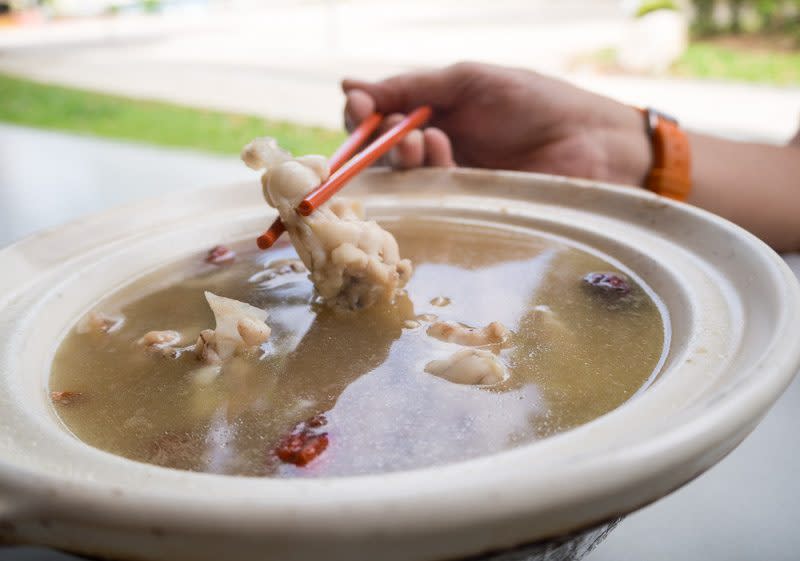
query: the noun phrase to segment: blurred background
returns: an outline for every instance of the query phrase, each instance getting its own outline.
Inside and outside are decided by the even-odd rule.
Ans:
[[[241,146],[255,136],[270,134],[295,153],[330,153],[342,139],[340,78],[347,76],[375,79],[408,69],[439,66],[466,59],[520,66],[552,74],[629,103],[654,106],[677,116],[686,127],[738,139],[784,144],[800,124],[800,0],[183,0],[0,0],[0,248],[20,237],[108,207],[169,191],[185,191],[255,177],[236,157]],[[796,559],[800,538],[795,526],[800,513],[799,456],[784,444],[800,427],[800,384],[794,384],[751,438],[724,462],[681,491],[627,519],[590,558],[595,561]],[[42,559],[43,551],[0,549],[0,560]],[[800,273],[800,257],[786,257]],[[48,559],[67,559],[53,552]]]
[[[219,0],[0,0],[0,91],[4,99],[3,120],[224,152],[235,151],[255,125],[247,116],[339,129],[341,101],[337,83],[344,74],[376,79],[409,68],[439,66],[467,59],[519,66],[563,76],[592,89],[633,102],[649,102],[675,112],[690,126],[735,136],[781,142],[799,122],[795,91],[785,91],[800,84],[800,0],[404,0],[338,0],[316,1]],[[201,116],[210,135],[201,139],[202,128],[187,131],[173,107],[149,106],[113,98],[84,95],[72,89],[113,94],[132,99],[156,99],[183,106],[220,111]],[[298,126],[284,131],[297,150],[331,148],[338,138]],[[58,115],[44,115],[35,99],[70,102]],[[71,90],[35,87],[30,81],[66,86]],[[140,118],[158,113],[160,128]],[[126,126],[121,122],[137,110],[141,114]],[[20,97],[32,96],[28,104],[17,103]]]
[[[632,104],[653,106],[677,116],[685,127],[739,139],[785,143],[800,122],[800,0],[37,0],[0,0],[0,209],[0,245],[41,228],[135,198],[251,177],[235,158],[240,147],[255,135],[271,135],[295,153],[329,153],[341,141],[341,77],[381,78],[407,69],[439,66],[467,59],[519,66],[556,75]]]

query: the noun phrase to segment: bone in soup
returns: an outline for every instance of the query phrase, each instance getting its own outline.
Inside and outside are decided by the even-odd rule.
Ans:
[[[499,227],[430,219],[401,219],[383,222],[415,269],[395,298],[353,311],[323,304],[294,248],[285,242],[264,253],[218,249],[205,260],[199,255],[146,276],[105,299],[65,337],[54,358],[50,387],[56,412],[74,435],[90,445],[131,459],[174,468],[225,474],[284,477],[344,476],[419,468],[490,454],[539,440],[588,422],[618,407],[647,385],[656,374],[668,339],[666,315],[654,294],[629,270],[600,254],[562,240]]]

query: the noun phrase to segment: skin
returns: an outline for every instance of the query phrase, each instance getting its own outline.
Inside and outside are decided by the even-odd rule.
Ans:
[[[398,169],[426,166],[460,166],[531,171],[592,179],[641,187],[650,169],[652,154],[642,114],[634,108],[530,71],[473,63],[462,63],[439,70],[406,73],[376,83],[349,79],[342,81],[347,100],[344,120],[349,131],[374,110],[389,115],[383,126],[388,129],[414,107],[428,103],[435,111],[429,128],[412,132],[389,154],[387,163]],[[688,132],[691,152],[693,186],[689,202],[740,224],[779,251],[800,250],[800,132],[786,147],[736,142]]]

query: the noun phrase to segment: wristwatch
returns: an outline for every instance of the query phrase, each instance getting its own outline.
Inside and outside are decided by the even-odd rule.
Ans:
[[[653,156],[652,161],[652,166],[645,180],[645,187],[657,194],[681,201],[687,201],[691,188],[690,152],[688,138],[684,131],[680,128],[677,119],[649,107],[641,110],[645,117],[646,130],[651,142]]]

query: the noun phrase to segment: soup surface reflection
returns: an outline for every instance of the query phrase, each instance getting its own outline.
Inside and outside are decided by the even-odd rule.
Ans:
[[[554,239],[493,228],[440,221],[402,220],[384,224],[397,238],[403,255],[414,261],[414,274],[395,306],[342,313],[317,304],[306,273],[289,270],[277,275],[263,273],[270,262],[295,256],[290,244],[279,245],[264,253],[249,252],[249,240],[234,261],[212,266],[197,257],[165,267],[140,279],[99,303],[96,310],[125,316],[120,328],[105,333],[70,331],[54,358],[51,381],[55,410],[72,433],[90,445],[135,460],[181,469],[227,474],[286,477],[341,476],[419,468],[489,454],[544,438],[595,419],[624,403],[653,378],[665,348],[665,322],[660,306],[630,272],[595,254]],[[200,331],[215,325],[203,291],[244,301],[268,311],[271,336],[256,352],[232,357],[223,364],[221,373],[211,376],[191,351],[172,356],[148,351],[136,342],[151,330],[175,330],[184,346],[193,345]],[[507,379],[491,386],[457,384],[426,372],[427,363],[448,358],[462,346],[427,335],[428,326],[439,319],[480,327],[498,320],[512,332],[510,344],[494,351],[506,369]],[[291,433],[324,438],[324,450],[305,465],[284,461],[277,451]],[[596,272],[617,273],[629,280],[629,291],[602,290],[584,278]]]

